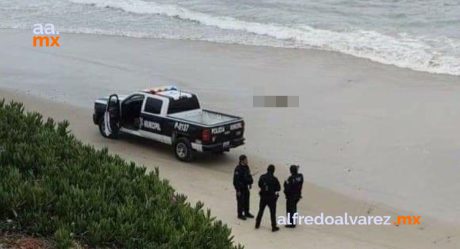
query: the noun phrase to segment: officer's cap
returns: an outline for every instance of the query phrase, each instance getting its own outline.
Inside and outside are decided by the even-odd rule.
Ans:
[[[299,166],[297,165],[291,165],[290,168],[290,172],[293,173],[297,173],[299,168]]]

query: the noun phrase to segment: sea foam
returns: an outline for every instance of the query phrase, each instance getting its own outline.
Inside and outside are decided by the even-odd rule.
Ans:
[[[176,5],[162,4],[137,0],[70,0],[75,3],[87,4],[97,7],[120,9],[127,12],[141,14],[160,15],[179,19],[185,21],[190,21],[224,30],[240,31],[273,38],[284,41],[289,41],[290,46],[302,48],[312,48],[339,52],[385,64],[389,64],[414,70],[455,75],[460,75],[460,58],[436,50],[422,37],[413,37],[406,34],[397,34],[392,36],[369,30],[358,30],[343,32],[314,28],[306,25],[288,26],[275,23],[263,23],[240,20],[236,18],[227,16],[217,16],[187,9]],[[460,49],[460,42],[441,37],[446,43],[455,48]],[[233,43],[248,44],[245,40],[231,39]],[[256,44],[260,45],[271,45],[269,44]]]

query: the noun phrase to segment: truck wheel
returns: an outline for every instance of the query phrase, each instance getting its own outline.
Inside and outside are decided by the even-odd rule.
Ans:
[[[175,142],[174,147],[174,151],[177,158],[182,161],[189,162],[193,160],[193,151],[190,143],[188,139],[184,138],[180,138]]]
[[[118,138],[118,133],[119,133],[118,129],[112,129],[112,133],[110,135],[106,135],[105,130],[105,126],[104,117],[101,117],[99,121],[99,130],[102,136],[106,138],[109,138],[114,139]]]

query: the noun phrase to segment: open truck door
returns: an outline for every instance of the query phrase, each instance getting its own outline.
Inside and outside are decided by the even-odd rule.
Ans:
[[[116,138],[118,135],[120,127],[120,113],[121,115],[120,106],[120,102],[117,94],[113,94],[111,95],[110,95],[107,101],[106,110],[104,114],[104,116],[101,120],[99,126],[101,134],[105,137],[112,138]]]

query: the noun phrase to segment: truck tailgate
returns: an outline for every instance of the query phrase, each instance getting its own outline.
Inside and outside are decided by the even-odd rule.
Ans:
[[[215,143],[220,143],[227,142],[233,140],[238,139],[243,137],[244,129],[244,123],[241,119],[230,122],[223,125],[216,126],[212,128],[211,127],[212,142]]]

